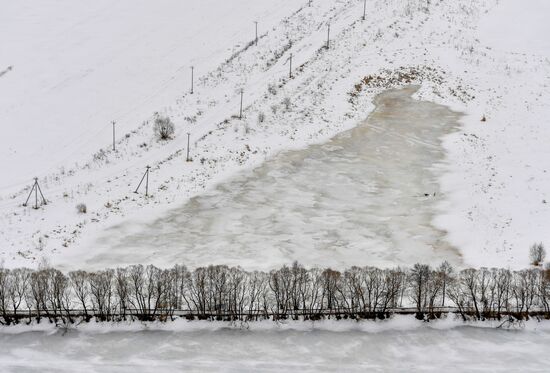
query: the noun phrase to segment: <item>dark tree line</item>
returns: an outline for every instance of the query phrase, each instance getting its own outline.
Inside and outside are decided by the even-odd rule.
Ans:
[[[441,313],[455,312],[465,319],[499,319],[505,315],[521,319],[536,315],[550,318],[550,269],[535,268],[515,271],[498,268],[467,269],[456,271],[446,262],[436,268],[420,264],[407,268],[382,269],[373,267],[352,267],[342,272],[331,269],[306,268],[297,263],[268,272],[248,271],[223,265],[203,267],[192,270],[180,265],[167,269],[140,265],[90,272],[80,270],[64,273],[54,268],[30,269],[0,269],[0,324],[8,324],[45,320],[57,323],[72,323],[78,320],[116,321],[121,320],[172,320],[178,317],[209,320],[307,319],[314,320],[322,318],[386,318],[395,313],[411,313],[422,319],[439,317]]]

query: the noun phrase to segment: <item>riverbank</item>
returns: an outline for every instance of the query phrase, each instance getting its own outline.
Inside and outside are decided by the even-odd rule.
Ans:
[[[488,27],[496,2],[487,0],[474,4],[470,2],[437,2],[425,7],[425,2],[380,1],[368,2],[368,20],[361,22],[362,4],[355,1],[316,1],[313,6],[291,10],[262,35],[257,47],[242,43],[217,60],[197,81],[195,93],[176,94],[171,104],[156,105],[160,114],[171,116],[176,124],[176,138],[168,143],[155,140],[151,128],[152,116],[144,116],[127,123],[127,132],[116,139],[117,151],[110,150],[111,127],[109,121],[105,145],[79,159],[65,154],[55,154],[72,160],[59,165],[59,170],[39,174],[41,186],[49,203],[35,211],[31,206],[21,207],[30,190],[7,183],[0,196],[0,255],[6,266],[37,266],[42,259],[60,263],[72,255],[75,266],[80,260],[74,253],[86,253],[94,237],[130,218],[145,221],[161,216],[192,198],[208,192],[240,171],[253,169],[282,151],[302,148],[327,141],[338,133],[352,128],[362,121],[373,108],[372,99],[383,90],[414,84],[422,86],[415,98],[446,105],[466,114],[459,131],[444,138],[443,143],[447,156],[438,173],[443,175],[438,211],[431,224],[445,234],[450,246],[459,250],[466,265],[521,268],[528,265],[527,249],[532,243],[550,240],[546,224],[550,217],[546,192],[550,177],[543,159],[548,159],[546,142],[549,86],[549,65],[544,55],[491,47],[484,39],[490,31],[500,33],[501,29]],[[151,166],[150,197],[133,194],[147,165]],[[22,73],[15,64],[13,70],[1,78],[7,86]],[[240,88],[245,88],[244,117],[237,119]],[[191,133],[192,162],[186,162],[187,132]],[[326,25],[330,22],[332,33],[329,49],[324,49]],[[290,79],[286,60],[293,52],[295,71]],[[80,214],[74,206],[83,203],[87,205],[87,214]],[[71,148],[89,140],[83,132],[81,141],[75,142]],[[70,118],[65,124],[75,128],[76,119]],[[87,131],[100,124],[85,122]],[[182,87],[179,74],[175,86]],[[36,158],[48,156],[37,151]]]
[[[0,324],[7,325],[47,320],[61,326],[93,320],[105,322],[118,321],[173,321],[179,318],[241,322],[268,320],[278,321],[292,319],[299,320],[344,319],[385,319],[397,314],[414,314],[418,319],[429,320],[452,314],[460,315],[463,320],[527,320],[531,317],[550,318],[550,270],[535,267],[519,271],[504,269],[467,269],[456,271],[447,261],[435,268],[423,264],[385,269],[354,266],[341,271],[331,268],[307,268],[296,262],[291,267],[285,266],[268,272],[246,271],[239,267],[220,265],[189,269],[183,265],[175,265],[169,268],[139,265],[89,272],[81,270],[64,273],[55,268],[0,270]]]

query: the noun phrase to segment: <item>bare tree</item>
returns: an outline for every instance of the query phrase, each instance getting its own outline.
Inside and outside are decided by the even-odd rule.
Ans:
[[[29,289],[29,284],[32,271],[27,268],[18,268],[11,271],[9,286],[9,295],[13,311],[13,315],[16,323],[18,322],[17,313],[23,302]]]
[[[438,267],[437,272],[440,277],[441,277],[442,285],[442,296],[441,294],[442,301],[441,306],[444,307],[445,305],[445,301],[447,289],[448,284],[452,275],[454,271],[451,265],[446,261],[445,261]]]
[[[290,302],[291,282],[291,278],[290,269],[286,266],[284,266],[278,270],[271,271],[269,281],[269,286],[274,297],[275,301],[274,307],[272,311],[274,315],[274,319],[282,318],[286,317]]]
[[[538,287],[538,292],[540,299],[541,304],[545,313],[550,313],[550,265],[547,265],[543,270],[539,272]]]
[[[460,271],[460,280],[464,287],[464,291],[468,294],[470,300],[474,307],[476,319],[480,319],[481,317],[479,309],[479,299],[478,292],[479,288],[478,275],[478,271],[470,268]]]
[[[10,325],[11,321],[7,314],[10,308],[9,299],[10,301],[9,294],[9,279],[10,273],[9,269],[1,268],[0,266],[0,311],[2,315],[3,323],[0,319],[0,323]]]
[[[53,320],[57,323],[60,319],[64,324],[65,320],[65,316],[71,323],[73,321],[70,314],[72,299],[69,289],[69,279],[61,271],[51,268],[43,270],[46,277],[47,284],[46,289],[46,307],[48,313],[52,313]]]
[[[331,269],[305,268],[297,262],[268,272],[248,272],[236,267],[217,265],[188,270],[185,266],[177,265],[169,269],[138,265],[110,270],[89,272],[75,271],[66,274],[54,268],[42,266],[37,270],[0,268],[0,323],[9,324],[20,320],[19,309],[28,307],[29,323],[34,316],[39,323],[43,316],[56,323],[73,322],[76,316],[88,320],[93,316],[99,321],[121,320],[130,317],[145,321],[174,319],[178,314],[190,318],[242,321],[255,320],[261,317],[274,319],[299,318],[315,320],[326,317],[383,318],[400,311],[409,312],[407,306],[415,306],[417,318],[433,318],[446,311],[439,306],[452,306],[449,312],[458,311],[464,319],[500,318],[503,314],[520,319],[542,313],[550,318],[550,266],[517,271],[496,268],[464,269],[455,275],[447,262],[433,271],[428,265],[417,264],[412,268],[381,269],[374,267],[351,267],[342,273]]]
[[[129,299],[130,289],[128,279],[128,268],[117,268],[115,274],[115,293],[117,298],[118,304],[117,309],[118,307],[119,316],[124,320],[126,320],[127,312],[129,305]]]
[[[400,267],[395,269],[389,269],[385,270],[385,275],[386,289],[385,299],[382,311],[386,313],[387,307],[396,308],[401,304],[401,297],[405,288],[405,280],[406,276],[404,271]]]
[[[89,277],[91,299],[96,317],[101,321],[106,321],[111,319],[113,300],[113,286],[114,270],[105,270],[91,273]]]
[[[339,295],[343,294],[342,293],[341,278],[342,277],[340,272],[328,268],[323,271],[321,275],[322,279],[322,294],[321,309],[326,309],[330,311],[334,310],[338,312],[340,308],[340,299]],[[326,301],[326,307],[325,304],[325,299]]]
[[[87,272],[81,270],[69,272],[70,283],[75,295],[83,309],[86,320],[88,320],[88,304],[90,296],[90,291],[89,276]]]
[[[262,272],[255,271],[250,273],[248,277],[248,313],[249,319],[257,319],[260,313],[263,312],[264,314],[268,311],[262,307],[263,303],[262,301],[267,291],[268,276]]]
[[[535,243],[530,247],[529,254],[530,260],[533,265],[538,266],[542,264],[543,263],[546,256],[546,252],[543,244],[541,243]]]
[[[431,274],[431,270],[429,266],[416,263],[410,271],[409,282],[411,288],[411,292],[410,296],[417,309],[417,317],[422,318],[425,311],[427,300],[428,286],[428,282]]]
[[[499,320],[503,311],[509,310],[509,303],[511,287],[512,276],[510,270],[506,269],[493,269],[492,271],[493,283],[495,284],[494,289],[494,301],[496,309],[496,316]]]
[[[36,311],[36,317],[38,322],[40,322],[43,313],[48,314],[46,303],[46,295],[48,283],[45,270],[42,269],[37,271],[32,272],[30,280],[30,290],[26,298],[26,302],[28,306],[30,311],[31,308]]]
[[[468,320],[467,319],[468,309],[469,302],[467,293],[464,288],[463,283],[459,277],[457,278],[452,278],[448,284],[447,293],[449,298],[455,305],[464,321]]]
[[[426,304],[430,317],[434,317],[435,307],[440,296],[443,288],[444,280],[442,273],[435,271],[430,271],[430,273],[427,284],[426,289],[426,297],[427,299]]]

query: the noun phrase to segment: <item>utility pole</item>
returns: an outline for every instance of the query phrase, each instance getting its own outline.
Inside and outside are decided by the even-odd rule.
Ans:
[[[145,190],[145,195],[147,198],[148,194],[148,188],[149,174],[150,166],[146,166],[146,170],[142,178],[135,191],[133,192],[137,194],[140,187],[145,179],[146,183]]]
[[[326,47],[327,51],[329,49],[330,37],[330,22],[328,25],[327,34],[327,38]]]
[[[113,131],[112,130],[113,138],[113,151],[115,151],[116,150],[115,145],[115,126],[116,122],[114,121],[112,121]]]
[[[38,183],[38,179],[36,176],[34,179],[34,183],[26,200],[23,206],[26,207],[31,196],[32,196],[33,190],[35,194],[35,204],[34,209],[38,209],[38,193],[40,193],[42,200],[42,204],[46,206],[47,202],[44,196]]]
[[[145,195],[148,196],[148,186],[149,176],[149,172],[150,166],[147,166],[146,177],[146,191]]]
[[[362,20],[364,21],[366,18],[366,0],[364,0],[364,4],[363,15]]]
[[[189,162],[191,161],[190,156],[190,134],[188,131],[187,136],[188,134],[187,145],[187,154],[186,161]]]
[[[240,92],[240,110],[239,119],[242,119],[243,107],[243,99],[244,89],[241,89]]]
[[[289,74],[289,78],[292,79],[292,53],[291,53],[289,58],[290,68]]]
[[[191,66],[191,89],[190,93],[193,94],[194,92],[194,66]]]
[[[255,44],[257,47],[258,43],[258,21],[254,21],[255,25]]]

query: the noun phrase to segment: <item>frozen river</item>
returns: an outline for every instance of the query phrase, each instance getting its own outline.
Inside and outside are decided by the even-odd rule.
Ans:
[[[195,198],[154,221],[138,223],[130,220],[110,228],[97,239],[84,257],[88,266],[107,267],[114,264],[149,263],[164,265],[177,262],[192,266],[215,264],[239,265],[245,268],[267,269],[297,260],[305,264],[342,268],[352,265],[408,265],[420,261],[434,264],[447,260],[455,264],[461,261],[459,253],[445,242],[445,233],[433,227],[431,223],[439,197],[437,165],[445,160],[440,138],[456,129],[460,115],[443,106],[411,98],[417,87],[387,91],[376,98],[374,111],[365,122],[323,144],[311,146],[303,150],[282,153],[252,171],[244,172],[206,194]]]
[[[147,331],[99,330],[40,331],[6,334],[6,330],[0,331],[0,371],[5,372],[153,372],[186,371],[272,372],[293,371],[310,372],[329,371],[352,372],[378,371],[383,372],[440,371],[459,372],[490,371],[495,372],[537,372],[547,371],[550,361],[548,350],[550,343],[550,332],[546,324],[546,330],[537,330],[537,325],[526,330],[506,330],[481,327],[459,326],[441,328],[419,322],[411,326],[411,318],[405,321],[399,318],[388,323],[365,322],[360,325],[344,322],[329,324],[328,328],[311,328],[310,324],[299,322],[294,329],[285,327],[279,328],[272,322],[246,330],[235,328],[218,329],[196,322],[200,326],[195,330],[151,330]],[[345,331],[330,330],[342,327]]]

